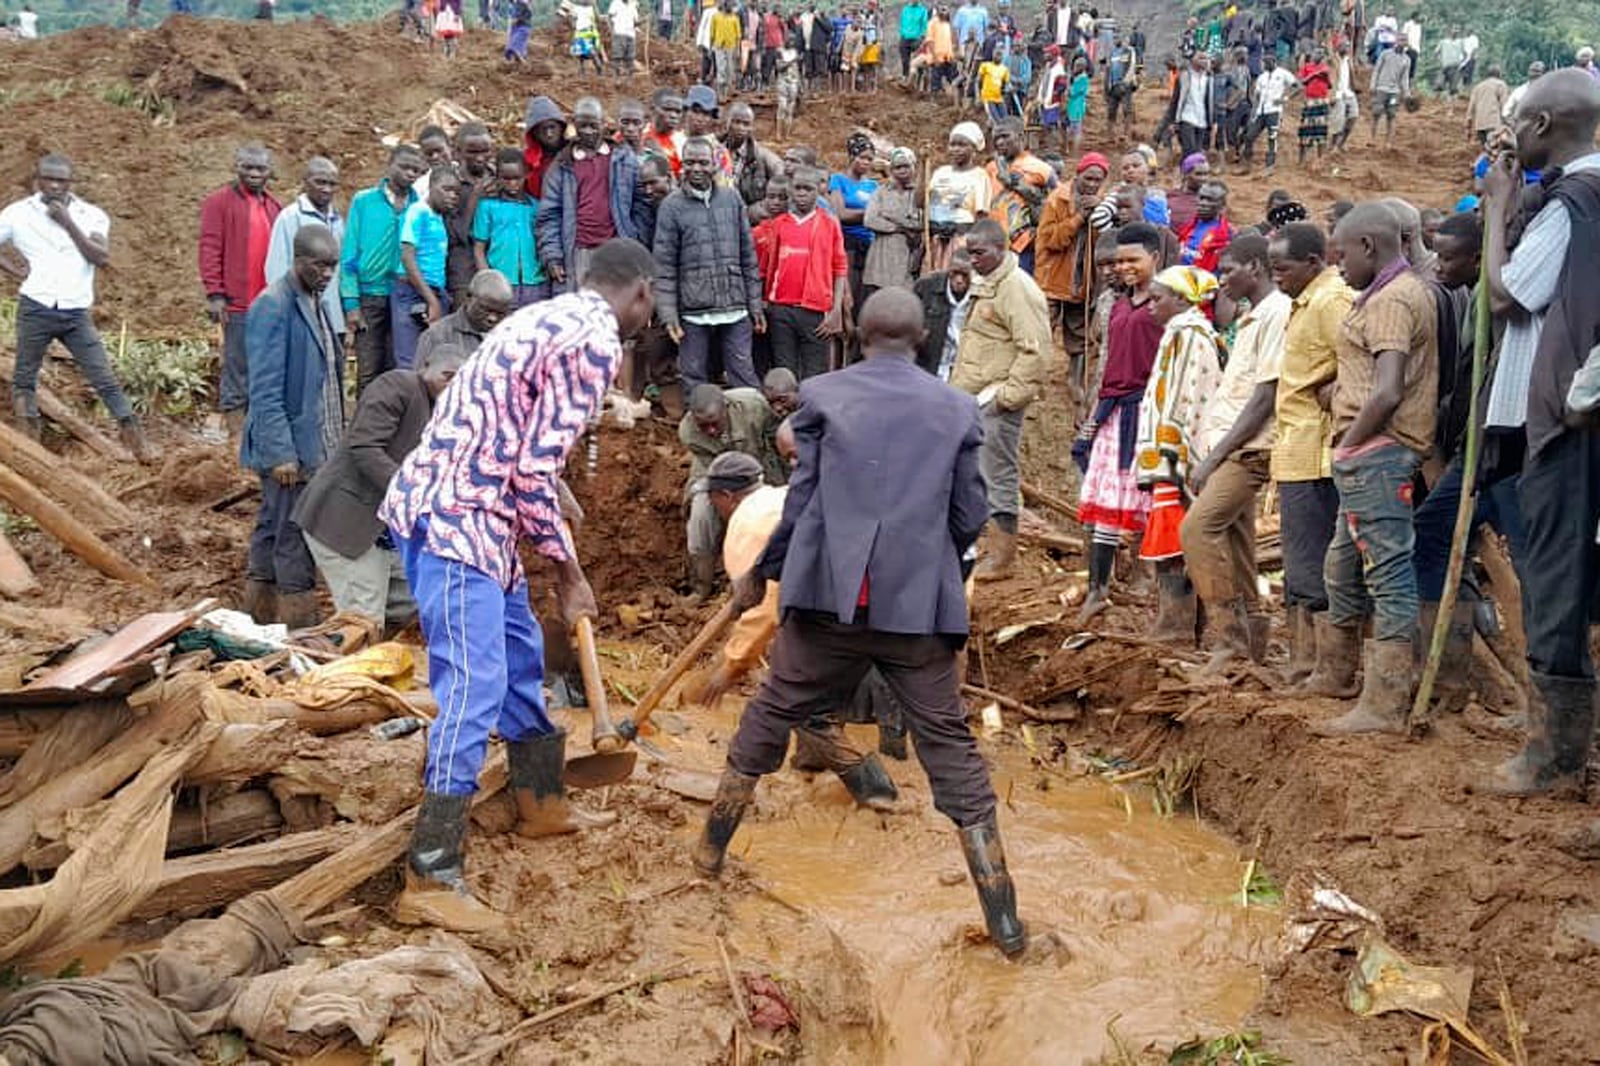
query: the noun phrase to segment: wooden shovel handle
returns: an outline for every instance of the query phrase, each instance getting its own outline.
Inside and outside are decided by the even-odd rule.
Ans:
[[[586,616],[579,620],[575,630],[581,669],[587,701],[592,715],[592,747],[596,752],[608,753],[620,750],[623,743],[610,717],[609,706],[598,658],[592,620]]]
[[[639,701],[632,714],[632,722],[635,735],[675,684],[698,660],[706,650],[720,639],[738,616],[731,597],[702,627],[693,639],[672,662],[664,673]]]

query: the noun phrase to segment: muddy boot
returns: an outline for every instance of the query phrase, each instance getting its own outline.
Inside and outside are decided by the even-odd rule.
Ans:
[[[510,783],[518,814],[516,832],[523,837],[534,838],[608,826],[617,820],[615,812],[591,812],[572,806],[567,799],[563,782],[566,732],[558,730],[550,734],[507,743]]]
[[[693,865],[699,875],[711,880],[719,878],[724,863],[726,850],[752,800],[759,777],[746,775],[727,767],[723,773],[704,828],[692,854]]]
[[[1115,565],[1117,547],[1113,544],[1096,542],[1091,542],[1088,559],[1088,570],[1089,578],[1085,598],[1080,608],[1076,621],[1081,627],[1104,611],[1109,604],[1109,585]]]
[[[130,416],[119,421],[119,439],[140,464],[151,464],[155,457],[149,445],[141,425],[135,417]]]
[[[1360,626],[1339,626],[1332,623],[1325,611],[1315,616],[1315,667],[1298,691],[1303,695],[1320,696],[1343,699],[1355,696],[1359,690],[1356,679],[1361,633]]]
[[[970,873],[976,888],[990,938],[1004,955],[1015,958],[1026,946],[1026,929],[1017,916],[1014,884],[1008,872],[995,816],[992,812],[984,821],[960,828],[963,849]]]
[[[1314,725],[1312,731],[1321,736],[1339,736],[1364,733],[1405,733],[1411,704],[1414,667],[1412,642],[1408,640],[1390,641],[1365,641],[1365,663],[1359,699],[1353,708],[1342,716]]]
[[[1247,607],[1246,621],[1248,638],[1248,655],[1253,663],[1264,664],[1268,653],[1268,645],[1271,626],[1270,620],[1265,614],[1251,613]]]
[[[1521,752],[1497,767],[1481,791],[1508,796],[1550,795],[1554,798],[1583,798],[1586,762],[1595,724],[1595,680],[1529,672],[1534,685],[1528,712],[1528,735]]]
[[[892,811],[899,791],[887,771],[875,754],[869,754],[849,768],[836,771],[857,804],[878,811]]]
[[[878,724],[878,750],[880,754],[899,761],[906,761],[908,757],[907,729],[901,709],[896,704],[880,716]]]
[[[714,555],[690,555],[691,598],[696,602],[704,602],[714,596],[716,583],[716,559]]]
[[[997,524],[991,529],[989,547],[977,567],[974,575],[976,580],[981,582],[999,580],[1011,577],[1015,569],[1017,542],[1017,534],[1003,529]]]
[[[1475,626],[1476,603],[1458,599],[1453,608],[1436,684],[1440,690],[1460,690],[1468,687],[1472,658],[1472,638]],[[1430,650],[1439,607],[1438,602],[1424,602],[1419,605],[1419,626],[1420,638],[1416,649],[1418,670],[1423,667]]]
[[[277,607],[277,620],[287,626],[291,632],[316,626],[320,620],[320,612],[315,591],[309,590],[304,592],[286,593],[281,592],[276,593]]]
[[[419,811],[407,860],[404,889],[395,904],[393,917],[403,924],[425,924],[460,933],[482,932],[500,928],[506,919],[476,898],[465,882],[463,870],[463,847],[472,797],[426,793]]]
[[[1202,676],[1217,676],[1223,674],[1230,663],[1251,659],[1249,620],[1245,600],[1239,599],[1222,605],[1216,609],[1217,626],[1212,630],[1215,638],[1215,647],[1211,657],[1198,673]]]
[[[1191,648],[1195,642],[1198,606],[1197,597],[1180,563],[1168,560],[1158,563],[1157,578],[1158,613],[1155,628],[1150,637],[1153,641],[1174,643]]]
[[[241,599],[240,610],[262,625],[271,624],[277,620],[277,594],[275,585],[268,581],[246,578]]]
[[[36,442],[41,441],[43,430],[43,421],[41,416],[37,414],[17,415],[18,427],[27,437]]]
[[[1301,605],[1291,605],[1286,610],[1289,639],[1289,659],[1284,672],[1286,683],[1297,686],[1311,676],[1317,660],[1316,617],[1309,608]]]

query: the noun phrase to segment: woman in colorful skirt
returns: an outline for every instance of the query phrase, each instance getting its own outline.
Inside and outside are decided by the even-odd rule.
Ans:
[[[504,53],[506,61],[520,64],[526,61],[531,37],[532,10],[528,0],[516,0],[511,16]]]
[[[1324,150],[1328,136],[1329,105],[1332,86],[1332,75],[1326,61],[1326,52],[1318,47],[1307,62],[1301,66],[1298,76],[1305,97],[1298,128],[1299,160],[1303,167],[1311,149],[1315,147],[1319,160]]]
[[[1163,243],[1158,229],[1146,223],[1131,223],[1117,232],[1113,267],[1125,292],[1113,305],[1106,333],[1105,356],[1101,363],[1093,411],[1080,428],[1073,446],[1073,457],[1082,472],[1079,501],[1079,520],[1091,533],[1088,589],[1078,620],[1084,624],[1106,608],[1116,553],[1125,534],[1139,535],[1145,528],[1150,497],[1137,483],[1135,457],[1140,406],[1162,336],[1162,325],[1152,315],[1151,282]]]
[[[1141,557],[1156,564],[1159,615],[1152,638],[1194,644],[1198,627],[1196,595],[1183,567],[1180,527],[1186,511],[1185,488],[1190,469],[1204,457],[1201,430],[1206,398],[1220,385],[1221,374],[1216,333],[1205,312],[1219,285],[1213,275],[1194,266],[1173,266],[1156,275],[1150,287],[1150,314],[1163,328],[1158,353],[1140,404],[1136,449],[1137,483],[1151,493],[1151,511],[1141,548]]]
[[[459,41],[464,31],[464,25],[461,9],[461,0],[440,0],[433,24],[433,35],[442,42],[442,51],[446,58],[453,57],[456,53]]]

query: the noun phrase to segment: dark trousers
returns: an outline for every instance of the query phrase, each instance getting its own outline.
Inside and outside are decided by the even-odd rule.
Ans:
[[[688,321],[682,321],[683,336],[679,344],[679,370],[685,397],[698,385],[709,381],[709,368],[713,351],[718,352],[728,387],[759,388],[761,383],[755,372],[751,354],[753,325],[749,315],[734,322],[721,325],[698,325]]]
[[[760,60],[760,78],[762,86],[769,86],[773,83],[779,51],[773,48],[762,48]]]
[[[1415,512],[1413,522],[1416,537],[1413,553],[1419,600],[1438,603],[1442,596],[1462,486],[1462,458],[1458,456],[1451,461]],[[1526,537],[1516,491],[1520,479],[1512,476],[1480,491],[1476,498],[1468,550],[1470,554],[1480,527],[1486,522],[1508,539],[1512,561],[1521,572]],[[1473,598],[1477,596],[1469,583],[1463,583],[1462,593]]]
[[[869,670],[875,665],[904,712],[919,759],[928,778],[936,808],[959,826],[973,825],[992,815],[996,802],[989,775],[966,721],[966,711],[959,694],[955,648],[943,636],[888,634],[864,624],[843,624],[826,615],[797,611],[782,624],[770,649],[770,675],[747,707],[728,749],[727,766],[745,775],[762,775],[778,770],[788,749],[790,731],[815,715],[848,704]]]
[[[424,305],[423,297],[408,281],[398,280],[389,296],[391,343],[394,367],[411,370],[418,340],[427,326],[425,316],[420,318],[414,309]],[[448,292],[434,288],[433,293],[440,304],[442,313],[447,314],[452,311],[452,303]]]
[[[357,334],[355,341],[357,368],[357,396],[377,376],[395,367],[392,345],[389,295],[362,295],[359,306],[365,326]]]
[[[248,364],[245,334],[247,311],[226,311],[223,320],[223,348],[217,406],[219,411],[245,410],[248,406]]]
[[[292,486],[284,486],[268,473],[261,476],[261,500],[254,529],[251,533],[246,578],[274,584],[281,593],[309,592],[315,585],[315,565],[300,528],[293,518],[293,513],[307,482],[303,480]]]
[[[1527,534],[1520,576],[1529,667],[1535,672],[1565,678],[1592,678],[1594,674],[1589,647],[1589,632],[1596,589],[1600,581],[1600,553],[1596,544],[1597,525],[1600,521],[1600,431],[1568,430],[1527,458],[1520,480],[1519,499]]]
[[[772,366],[787,368],[801,380],[829,371],[829,341],[815,334],[824,317],[823,313],[792,305],[771,304],[767,309],[771,347]]]
[[[899,48],[903,79],[908,78],[910,71],[910,62],[912,57],[921,45],[921,39],[900,39]]]
[[[1339,496],[1331,477],[1312,481],[1279,482],[1281,528],[1286,606],[1304,606],[1315,612],[1325,611],[1329,606],[1323,572],[1328,547],[1333,540],[1339,507]]]
[[[17,354],[12,385],[14,410],[19,416],[38,417],[36,396],[38,379],[46,352],[52,341],[59,340],[72,356],[84,376],[95,390],[111,414],[119,420],[132,417],[132,408],[117,379],[88,309],[59,309],[47,307],[25,296],[19,296],[16,317]]]
[[[1206,145],[1209,134],[1209,127],[1197,127],[1181,122],[1176,125],[1182,154],[1185,158],[1193,153],[1203,151]]]

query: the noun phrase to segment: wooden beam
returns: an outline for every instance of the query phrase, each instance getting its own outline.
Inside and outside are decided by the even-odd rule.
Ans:
[[[94,479],[80,473],[36,441],[0,421],[0,462],[10,466],[25,478],[40,486],[48,486],[50,493],[84,524],[101,532],[116,528],[131,528],[135,521],[132,511]]]
[[[35,520],[41,528],[52,535],[77,556],[103,573],[116,579],[153,588],[157,585],[151,578],[103,541],[94,531],[86,527],[46,495],[36,486],[7,465],[0,463],[0,497]]]
[[[119,443],[101,433],[88,421],[41,383],[36,390],[36,399],[40,413],[100,454],[122,462],[133,462],[133,455]],[[0,374],[6,381],[15,380],[15,361],[12,355],[0,354]]]
[[[173,855],[205,848],[224,847],[277,832],[284,823],[275,798],[264,789],[251,789],[218,797],[200,806],[179,808],[173,811],[166,844],[167,855]],[[24,858],[24,864],[33,872],[46,871],[59,867],[72,853],[73,847],[68,839],[46,842],[33,848]]]
[[[167,860],[163,865],[157,889],[132,910],[132,920],[195,916],[224,906],[251,893],[270,889],[366,837],[377,836],[371,827],[346,823],[335,827],[293,834],[263,843],[213,851]],[[409,836],[409,826],[399,842],[402,851]]]

